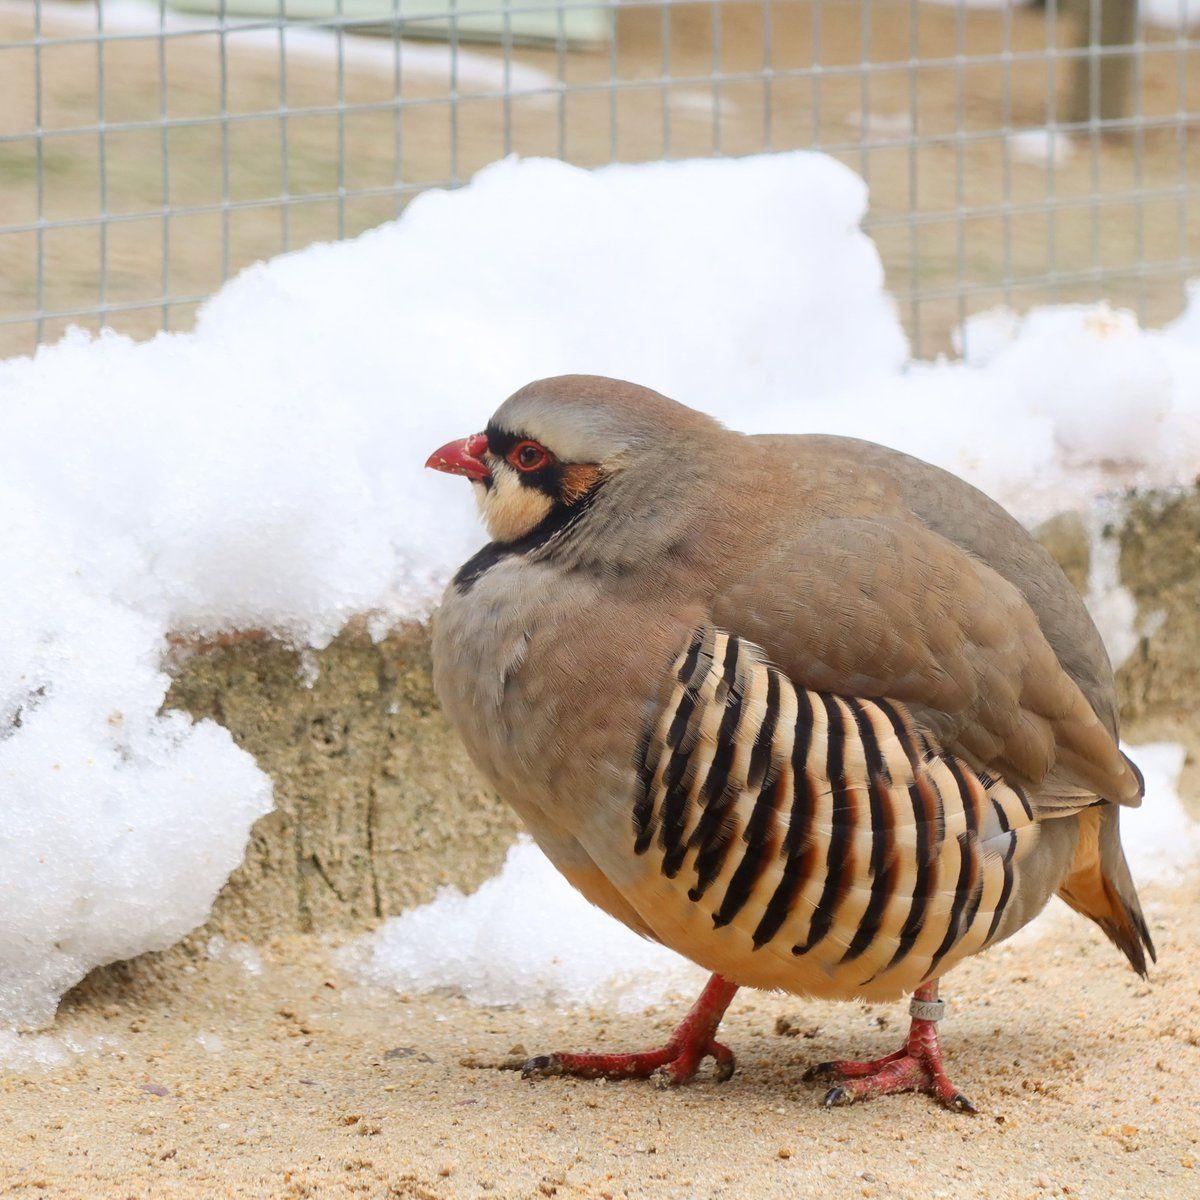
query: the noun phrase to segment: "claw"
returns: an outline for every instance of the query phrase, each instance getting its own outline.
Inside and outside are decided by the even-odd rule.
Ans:
[[[526,1061],[521,1069],[522,1079],[534,1080],[563,1074],[562,1065],[558,1055],[551,1054],[532,1057]]]
[[[945,1107],[960,1112],[971,1115],[978,1115],[978,1109],[971,1103],[967,1097],[960,1092],[958,1092],[945,1103]]]
[[[827,1091],[822,1101],[822,1105],[826,1108],[830,1108],[838,1106],[843,1106],[853,1103],[855,1098],[844,1086],[836,1085]]]
[[[726,1082],[732,1077],[736,1069],[736,1058],[732,1051],[718,1043],[713,1043],[715,1065],[714,1074],[714,1080],[718,1083]]]

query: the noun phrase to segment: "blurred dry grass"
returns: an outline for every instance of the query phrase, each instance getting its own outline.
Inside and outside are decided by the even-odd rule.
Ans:
[[[1064,110],[1069,65],[1018,59],[1046,45],[1046,19],[1036,10],[972,11],[878,0],[873,5],[827,0],[821,5],[777,2],[678,6],[620,12],[614,52],[518,48],[513,59],[589,91],[485,99],[479,84],[464,80],[453,107],[448,80],[410,70],[401,81],[399,109],[391,70],[354,66],[345,72],[344,99],[369,110],[280,116],[279,108],[329,108],[339,100],[336,62],[293,58],[282,83],[277,56],[245,35],[228,33],[224,72],[217,34],[172,38],[162,51],[152,36],[110,43],[103,51],[105,123],[212,117],[221,111],[222,87],[233,123],[107,131],[93,133],[49,137],[43,149],[43,216],[48,221],[95,216],[104,193],[110,214],[156,214],[109,225],[44,230],[42,310],[52,312],[209,294],[227,273],[288,247],[356,233],[395,215],[414,188],[461,181],[506,152],[561,155],[580,165],[813,146],[828,148],[870,180],[872,230],[919,353],[942,351],[962,314],[999,303],[1107,297],[1157,323],[1178,311],[1182,293],[1179,260],[1200,257],[1200,229],[1189,189],[1200,176],[1196,132],[1182,127],[1079,141],[1071,159],[1057,166],[1016,161],[999,130],[1042,127],[1051,98]],[[95,45],[48,45],[41,50],[42,128],[63,130],[98,124],[98,54]],[[1200,86],[1200,56],[1187,50],[1158,53],[1173,37],[1150,30],[1134,109],[1162,121],[1193,108]],[[33,231],[0,234],[0,320],[37,309],[37,236]],[[0,142],[0,227],[36,221],[36,149],[32,139]],[[0,49],[0,136],[34,129],[35,57],[31,47]],[[153,305],[110,314],[108,324],[138,336],[191,324],[195,305]],[[0,356],[31,350],[37,326],[25,322],[0,326]],[[764,14],[770,15],[772,83],[738,78],[713,89],[711,73],[757,73],[765,62]],[[0,42],[29,37],[32,19],[10,8],[0,12]],[[955,55],[998,55],[1005,43],[1006,22],[1016,61],[954,64]],[[225,195],[240,208],[161,217],[161,208],[217,206]],[[1005,280],[1038,280],[1055,270],[1069,282],[1007,287]],[[43,36],[72,35],[78,28],[45,18]],[[877,144],[907,140],[913,112],[923,146]],[[909,54],[942,60],[909,76]],[[903,68],[840,73],[864,60]],[[1071,283],[1071,275],[1100,269],[1117,276]],[[42,337],[56,338],[70,321],[48,319]],[[816,62],[826,75],[787,77]],[[1059,21],[1058,43],[1070,44],[1070,22]],[[1137,189],[1164,194],[1137,203],[1129,195]],[[917,304],[902,299],[915,289],[933,295]],[[956,144],[949,136],[961,125],[970,138]],[[915,227],[904,219],[913,207],[923,215]],[[675,86],[660,87],[666,61]],[[963,284],[978,289],[964,299],[953,294]],[[988,210],[959,220],[961,208]]]

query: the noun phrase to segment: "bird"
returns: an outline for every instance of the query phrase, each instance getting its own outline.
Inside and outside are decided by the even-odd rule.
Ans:
[[[711,973],[701,996],[663,1047],[628,1053],[546,1052],[523,1064],[528,1079],[559,1075],[685,1083],[711,1058],[718,1081],[734,1073],[735,1054],[716,1037],[727,1006],[742,986],[822,999],[910,1002],[911,1029],[897,1051],[879,1060],[820,1062],[805,1077],[829,1083],[822,1102],[831,1108],[896,1092],[923,1092],[951,1111],[977,1111],[946,1073],[937,1028],[947,1008],[939,982],[957,963],[1003,941],[1036,917],[1055,893],[1101,928],[1141,976],[1156,955],[1120,840],[1119,809],[1140,804],[1145,783],[1120,746],[1114,674],[1098,631],[1062,570],[1017,520],[976,488],[946,470],[869,441],[825,435],[746,435],[644,386],[601,377],[570,374],[530,383],[504,401],[481,432],[440,447],[425,465],[469,479],[489,541],[455,573],[431,621],[435,693],[478,769],[520,817],[539,848],[588,901]]]

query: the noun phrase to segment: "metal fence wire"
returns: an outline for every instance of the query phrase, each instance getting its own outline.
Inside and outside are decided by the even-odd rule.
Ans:
[[[914,0],[606,0],[89,0],[0,0],[0,356],[26,352],[75,324],[140,334],[188,326],[198,304],[245,264],[316,240],[350,236],[396,214],[418,191],[462,184],[480,167],[507,153],[552,155],[582,165],[818,147],[860,171],[872,188],[868,222],[918,356],[952,350],[952,332],[970,313],[1001,303],[1020,309],[1050,301],[1109,299],[1153,325],[1180,311],[1186,277],[1200,271],[1195,121],[1200,64],[1186,0],[1050,0],[1020,7],[998,0],[925,3]]]

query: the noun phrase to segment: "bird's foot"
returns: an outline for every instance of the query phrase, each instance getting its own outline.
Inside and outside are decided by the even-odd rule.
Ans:
[[[716,1030],[737,986],[714,974],[697,1002],[662,1048],[646,1052],[618,1054],[559,1053],[535,1057],[524,1063],[523,1078],[535,1079],[558,1075],[619,1080],[648,1077],[661,1087],[673,1087],[693,1079],[705,1058],[712,1058],[715,1063],[715,1079],[720,1083],[731,1077],[736,1066],[732,1050],[715,1040]]]
[[[945,1108],[969,1114],[977,1113],[976,1107],[951,1083],[943,1065],[934,1022],[915,1019],[903,1048],[881,1059],[870,1061],[837,1061],[821,1063],[809,1069],[803,1077],[807,1080],[828,1080],[834,1084],[823,1097],[824,1107],[842,1106],[884,1095],[914,1091],[929,1095]]]
[[[523,1078],[534,1079],[562,1075],[593,1079],[652,1079],[658,1086],[666,1088],[688,1082],[694,1077],[705,1058],[713,1058],[716,1064],[714,1076],[719,1083],[732,1077],[735,1067],[735,1058],[732,1050],[710,1037],[681,1042],[670,1041],[662,1048],[644,1052],[608,1054],[596,1053],[559,1053],[535,1057],[525,1063],[522,1072]]]

